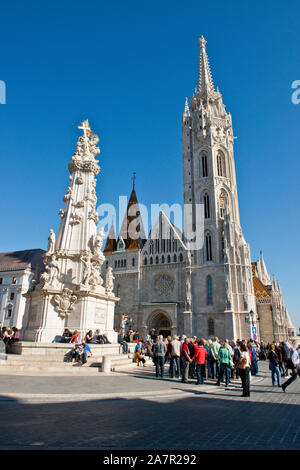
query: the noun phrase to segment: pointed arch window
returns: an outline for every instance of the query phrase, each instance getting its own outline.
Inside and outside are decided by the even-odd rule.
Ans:
[[[183,256],[181,252],[179,256],[179,261],[182,262],[183,260]]]
[[[147,265],[147,258],[144,258],[144,265]]]
[[[223,218],[224,218],[226,205],[225,196],[226,195],[222,194],[221,193],[219,201],[220,209],[220,217]]]
[[[208,276],[206,281],[207,283],[207,305],[212,305],[213,303],[213,293],[212,280],[211,276]]]
[[[205,237],[205,241],[206,255],[206,261],[212,261],[212,238],[210,233],[207,233]]]
[[[207,160],[207,156],[206,154],[202,154],[201,158],[202,168],[202,175],[203,177],[207,177],[208,175],[208,169]]]
[[[167,260],[168,264],[169,263],[171,262],[171,258],[170,255],[168,255]]]
[[[211,318],[209,318],[208,321],[208,336],[215,336],[215,327],[214,320]]]
[[[218,176],[225,177],[226,177],[226,170],[225,159],[225,155],[221,152],[219,151],[217,155],[217,170]]]
[[[117,286],[117,297],[120,297],[121,288],[119,283]]]
[[[153,259],[154,258],[150,257],[150,265],[154,264],[153,263]]]
[[[177,258],[176,254],[174,254],[173,261],[176,262],[177,262]]]
[[[205,193],[204,196],[203,200],[204,202],[204,215],[205,219],[206,219],[210,218],[210,204],[209,197],[208,193]]]
[[[159,263],[159,259],[157,255],[155,260],[156,264],[158,264]]]
[[[163,257],[162,255],[161,262],[162,263],[166,262],[165,261],[164,255]]]

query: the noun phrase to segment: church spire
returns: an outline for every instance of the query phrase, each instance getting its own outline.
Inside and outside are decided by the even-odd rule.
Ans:
[[[135,175],[133,178],[133,186],[126,211],[119,234],[119,238],[118,242],[121,238],[124,240],[127,250],[134,250],[142,248],[143,244],[146,239],[142,220],[138,201],[135,190]]]
[[[197,89],[198,93],[202,94],[204,92],[214,92],[214,86],[212,77],[210,69],[209,60],[206,51],[205,44],[206,46],[206,41],[202,35],[199,39],[198,44],[200,48],[199,66],[198,75],[198,82]]]
[[[183,117],[186,118],[184,117],[189,117],[190,115],[190,111],[188,102],[188,98],[186,96],[185,101],[185,105]]]

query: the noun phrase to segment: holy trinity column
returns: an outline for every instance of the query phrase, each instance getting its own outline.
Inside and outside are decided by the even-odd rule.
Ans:
[[[117,300],[113,293],[113,277],[111,269],[107,269],[105,283],[100,274],[100,268],[105,259],[101,250],[104,237],[104,229],[97,230],[98,216],[96,210],[97,197],[95,188],[97,182],[96,177],[100,171],[99,161],[95,157],[101,152],[98,146],[99,138],[92,132],[87,120],[78,128],[83,130],[83,134],[78,139],[76,150],[68,167],[70,172],[68,189],[63,197],[64,208],[59,210],[59,215],[61,219],[58,234],[56,239],[53,229],[50,229],[47,251],[44,256],[45,271],[41,276],[39,284],[31,290],[28,296],[27,322],[24,333],[24,339],[33,341],[44,342],[52,341],[56,335],[61,335],[64,328],[77,329],[83,336],[87,330],[99,328],[103,333],[107,333],[111,341],[116,341],[116,335],[113,329],[114,307]]]

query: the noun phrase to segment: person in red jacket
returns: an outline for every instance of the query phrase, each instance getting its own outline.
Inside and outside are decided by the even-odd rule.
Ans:
[[[204,340],[200,338],[199,345],[199,346],[196,351],[194,357],[196,362],[197,378],[197,384],[204,384],[205,372],[205,365],[207,361],[208,356],[208,352],[204,346]]]

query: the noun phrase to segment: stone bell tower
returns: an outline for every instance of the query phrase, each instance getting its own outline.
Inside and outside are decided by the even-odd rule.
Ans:
[[[79,128],[83,130],[83,134],[78,139],[76,150],[68,167],[70,172],[68,189],[63,198],[64,208],[59,210],[61,220],[57,238],[51,228],[48,240],[48,249],[44,256],[45,271],[41,276],[39,284],[31,289],[27,299],[27,310],[25,316],[23,339],[38,342],[50,342],[67,327],[71,330],[77,329],[82,336],[89,330],[99,328],[101,332],[106,333],[111,342],[116,342],[116,334],[113,330],[114,307],[117,300],[113,293],[113,276],[111,270],[107,271],[105,281],[101,278],[100,268],[105,260],[101,250],[104,237],[103,228],[97,233],[98,216],[96,212],[97,195],[95,190],[96,184],[96,177],[100,170],[96,156],[101,152],[97,145],[99,138],[91,131],[88,121],[84,121]]]
[[[191,253],[192,259],[192,306],[194,331],[206,336],[218,335],[223,338],[249,337],[249,325],[245,320],[246,315],[255,308],[251,270],[250,249],[243,236],[240,224],[233,145],[234,141],[231,114],[227,113],[219,89],[215,90],[206,49],[206,42],[203,36],[199,39],[200,53],[197,86],[190,102],[186,99],[182,122],[183,181],[184,185],[185,220],[185,234],[190,241],[189,233],[196,233],[201,242]]]

